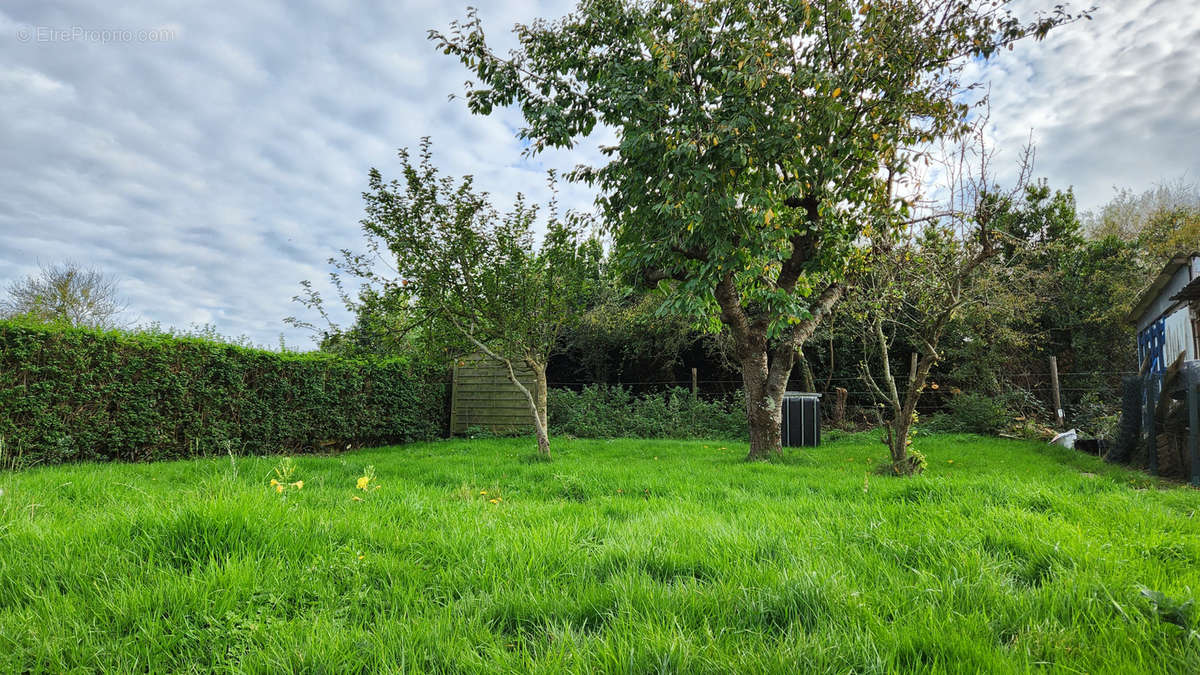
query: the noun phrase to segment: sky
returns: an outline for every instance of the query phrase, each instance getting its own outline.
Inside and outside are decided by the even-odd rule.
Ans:
[[[574,3],[564,0],[476,0],[462,5],[432,0],[213,3],[166,0],[151,3],[35,0],[6,0],[0,7],[0,243],[0,286],[67,259],[119,277],[130,324],[210,325],[223,335],[247,337],[257,344],[312,348],[309,333],[283,324],[287,315],[316,318],[292,301],[306,278],[328,294],[326,260],[343,248],[361,249],[362,194],[370,167],[396,175],[396,150],[432,136],[435,162],[448,175],[472,174],[503,209],[520,190],[539,202],[546,199],[545,172],[597,161],[596,143],[526,159],[515,133],[522,120],[513,109],[476,117],[449,94],[461,92],[469,74],[456,60],[435,50],[425,33],[464,16],[466,4],[478,4],[489,38],[502,47],[510,45],[512,24],[566,13]],[[1060,190],[1072,186],[1082,211],[1098,208],[1123,187],[1141,191],[1175,180],[1200,181],[1200,11],[1193,0],[1095,0],[1094,20],[1066,27],[970,69],[967,76],[990,85],[994,168],[1002,181],[1031,134],[1037,149],[1035,173]],[[562,186],[563,205],[590,210],[592,194],[578,185]]]

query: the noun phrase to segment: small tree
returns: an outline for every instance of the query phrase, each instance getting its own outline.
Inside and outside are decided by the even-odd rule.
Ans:
[[[61,264],[40,266],[39,273],[9,284],[7,297],[0,300],[0,317],[10,318],[22,316],[43,322],[61,322],[74,326],[102,329],[119,328],[122,324],[118,319],[127,306],[119,296],[117,279],[96,268],[86,268],[75,262],[66,262]]]
[[[859,279],[855,303],[864,315],[864,353],[878,358],[878,378],[864,360],[860,367],[863,379],[885,411],[883,442],[889,449],[893,472],[904,476],[921,472],[925,462],[921,453],[908,451],[910,433],[919,401],[926,388],[932,368],[941,360],[940,343],[955,319],[969,305],[986,301],[997,278],[984,265],[999,255],[1014,223],[998,223],[997,216],[1014,195],[1024,191],[1032,163],[1032,149],[1025,152],[1015,189],[1005,195],[989,182],[988,167],[990,156],[983,141],[986,116],[976,122],[975,147],[965,143],[944,162],[944,209],[907,223],[901,229],[887,229],[874,235],[867,268]],[[911,359],[906,379],[900,385],[892,368],[894,345],[901,335],[908,340]],[[1006,258],[1009,265],[1016,259],[1011,255]]]
[[[358,279],[365,286],[355,300],[342,292],[343,301],[376,329],[398,336],[418,325],[426,326],[425,338],[439,341],[447,354],[475,349],[506,367],[509,381],[527,398],[540,455],[550,456],[546,409],[546,364],[560,333],[584,312],[599,278],[602,249],[594,238],[582,238],[590,221],[571,211],[560,219],[553,200],[542,246],[534,246],[534,229],[539,210],[519,195],[512,210],[504,215],[494,209],[487,194],[476,190],[470,175],[458,181],[440,175],[432,163],[429,138],[421,142],[418,164],[412,162],[408,150],[400,150],[403,180],[385,181],[378,169],[371,169],[365,200],[367,216],[362,222],[369,252],[362,255],[343,250],[340,258],[329,260],[338,269],[332,276],[340,291],[346,276]],[[515,376],[516,363],[526,364],[536,376],[537,392],[532,392]],[[320,308],[321,300],[308,284],[304,304]],[[379,273],[377,263],[387,258],[396,273]]]
[[[572,147],[602,124],[617,130],[617,143],[601,149],[610,160],[601,167],[582,167],[571,175],[601,188],[600,203],[615,236],[617,260],[660,284],[675,311],[693,316],[711,330],[728,329],[742,371],[750,433],[750,460],[780,452],[781,399],[799,350],[844,292],[841,282],[855,243],[868,224],[904,215],[905,202],[889,198],[885,167],[901,175],[930,140],[961,133],[969,108],[962,102],[964,65],[1028,36],[1043,37],[1050,28],[1074,18],[1061,7],[1023,23],[1008,13],[1006,0],[898,0],[885,2],[737,0],[581,0],[574,12],[555,22],[540,20],[513,29],[520,46],[505,56],[492,51],[475,12],[445,33],[431,31],[430,38],[474,72],[482,86],[468,83],[467,104],[474,113],[489,114],[499,106],[518,105],[528,125],[519,132],[532,154],[549,147]]]

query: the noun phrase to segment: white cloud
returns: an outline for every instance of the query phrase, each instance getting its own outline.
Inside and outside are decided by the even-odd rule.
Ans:
[[[1128,0],[1101,4],[1093,19],[1056,29],[1042,43],[1026,42],[999,56],[976,73],[991,84],[993,139],[1000,153],[994,167],[1001,171],[1015,167],[1017,154],[1032,132],[1037,151],[1036,175],[1047,177],[1054,188],[1073,186],[1081,209],[1095,209],[1110,199],[1116,186],[1145,190],[1164,181],[1200,174],[1200,92],[1200,60],[1195,57],[1195,45],[1200,44],[1200,14],[1190,0]]]
[[[369,166],[395,174],[395,150],[432,135],[437,161],[448,174],[473,173],[504,207],[518,190],[545,199],[544,171],[598,159],[593,144],[574,152],[554,151],[529,160],[521,157],[516,111],[476,118],[446,95],[460,91],[469,74],[453,59],[434,50],[425,33],[464,15],[466,7],[432,0],[369,4],[334,0],[306,3],[256,1],[223,6],[221,11],[181,0],[148,4],[23,0],[0,7],[0,183],[0,283],[34,271],[36,264],[69,258],[98,265],[126,280],[122,287],[138,319],[178,325],[212,320],[222,332],[271,345],[282,331],[294,345],[307,345],[307,336],[284,326],[281,319],[302,309],[290,302],[302,278],[323,284],[330,254],[360,244],[361,193]],[[1200,41],[1200,18],[1189,0],[1137,1],[1106,4],[1092,21],[1054,31],[1046,41],[1003,54],[977,74],[992,81],[994,135],[1006,153],[1017,149],[1033,128],[1039,147],[1039,171],[1057,187],[1074,185],[1085,208],[1105,202],[1115,184],[1142,190],[1161,180],[1200,172],[1200,61],[1193,52]],[[482,2],[485,27],[502,48],[513,43],[507,29],[515,22],[567,12],[571,0]],[[171,39],[157,42],[21,41],[22,30],[36,27],[139,30],[166,29]],[[562,186],[564,205],[588,207],[592,195],[580,186]]]

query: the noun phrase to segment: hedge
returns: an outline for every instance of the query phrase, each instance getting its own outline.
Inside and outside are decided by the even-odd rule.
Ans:
[[[621,386],[589,385],[579,391],[551,388],[548,393],[548,413],[551,434],[566,434],[581,438],[666,438],[689,439],[746,439],[748,431],[744,402],[740,395],[713,399],[700,398],[682,387],[638,396]]]
[[[437,437],[446,425],[446,379],[441,372],[396,361],[351,360],[317,353],[275,353],[201,339],[144,333],[103,332],[0,321],[0,451],[9,465],[89,460],[151,461],[231,452],[241,454],[293,453],[365,445],[379,445]]]

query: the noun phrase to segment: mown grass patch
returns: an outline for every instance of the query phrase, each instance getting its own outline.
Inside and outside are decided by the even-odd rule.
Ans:
[[[934,436],[918,440],[930,463],[928,474],[904,480],[873,473],[885,452],[873,434],[864,434],[789,453],[777,463],[746,464],[744,444],[721,442],[556,440],[553,463],[529,462],[534,446],[526,439],[454,440],[294,460],[301,489],[270,486],[279,458],[218,458],[154,464],[78,464],[0,475],[0,672],[141,671],[359,672],[389,670],[460,672],[1003,672],[1045,669],[1066,672],[1200,672],[1197,618],[1182,606],[1200,590],[1200,494],[1052,446],[969,436]],[[372,466],[378,490],[355,487]]]

